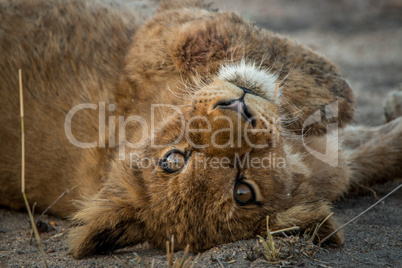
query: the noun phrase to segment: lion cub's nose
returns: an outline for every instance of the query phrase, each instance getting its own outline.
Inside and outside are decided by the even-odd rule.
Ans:
[[[229,101],[220,102],[215,105],[215,108],[226,109],[233,110],[239,113],[246,121],[251,123],[251,124],[254,129],[255,123],[252,115],[249,111],[244,101],[244,100],[243,96],[242,98]]]

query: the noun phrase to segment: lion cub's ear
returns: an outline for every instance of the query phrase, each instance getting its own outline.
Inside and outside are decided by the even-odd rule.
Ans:
[[[78,258],[82,258],[89,255],[110,251],[127,246],[138,244],[144,242],[144,235],[145,231],[143,226],[137,218],[135,210],[120,200],[113,199],[105,200],[92,200],[84,203],[81,210],[73,216],[72,220],[76,225],[69,235],[70,245],[70,249],[74,257]]]
[[[213,24],[209,25],[208,22],[202,21],[196,26],[193,24],[184,25],[177,34],[175,41],[176,41],[170,53],[174,61],[174,63],[177,69],[184,73],[189,72],[193,74],[200,73],[205,73],[209,71],[213,72],[218,70],[222,61],[226,59],[229,52],[228,51],[230,43],[230,39],[225,31],[218,31]]]
[[[186,23],[180,27],[174,35],[173,44],[167,47],[169,55],[172,59],[175,66],[181,73],[202,74],[210,74],[218,71],[223,63],[227,62],[233,52],[237,47],[232,45],[231,35],[235,32],[241,18],[236,15],[231,13],[218,15],[216,19],[203,19],[196,22]]]

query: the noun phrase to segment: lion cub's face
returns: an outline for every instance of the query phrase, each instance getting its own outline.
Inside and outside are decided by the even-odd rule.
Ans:
[[[74,218],[78,225],[70,234],[73,256],[78,257],[144,242],[148,242],[159,247],[164,247],[167,240],[174,236],[176,248],[184,248],[189,244],[192,251],[202,251],[219,244],[249,238],[257,234],[266,234],[266,215],[270,216],[271,229],[280,229],[296,225],[306,228],[328,216],[330,209],[326,203],[315,196],[313,189],[299,167],[303,166],[302,160],[292,153],[281,125],[278,107],[283,98],[275,76],[254,66],[242,62],[237,65],[223,67],[211,82],[207,83],[188,94],[180,106],[170,106],[174,110],[160,124],[143,147],[127,151],[125,159],[112,162],[105,185],[95,198],[86,201]],[[318,231],[327,234],[337,226],[330,218]],[[334,242],[341,243],[343,237],[337,236]]]
[[[161,126],[146,149],[137,154],[132,162],[137,175],[145,179],[147,201],[143,212],[152,224],[149,236],[154,237],[153,242],[162,246],[170,236],[174,234],[176,244],[181,248],[189,244],[193,250],[202,250],[218,244],[250,237],[260,224],[265,225],[266,216],[284,208],[287,196],[286,182],[288,175],[286,171],[286,161],[281,136],[281,131],[275,99],[275,77],[250,65],[242,64],[237,67],[224,67],[214,81],[196,91],[187,102]],[[148,165],[148,160],[156,157],[155,165]]]

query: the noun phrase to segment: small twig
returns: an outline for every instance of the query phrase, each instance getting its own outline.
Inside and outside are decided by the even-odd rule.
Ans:
[[[314,231],[310,239],[310,240],[312,243],[314,239],[318,232],[318,231],[321,227],[334,213],[335,212],[331,212],[320,224],[318,224],[314,230]]]
[[[318,229],[317,230],[321,228],[321,227],[334,213],[335,212],[331,212],[318,226]]]
[[[220,267],[225,268],[225,267],[219,259],[218,257],[214,258],[216,259]]]
[[[32,206],[32,215],[35,216],[35,209],[37,204],[35,201]]]
[[[33,228],[30,233],[29,242],[30,246],[32,244],[33,232],[34,234]],[[32,213],[33,217],[35,216],[35,212],[36,202],[34,202],[34,204],[32,206]]]
[[[48,266],[46,258],[41,242],[40,236],[38,231],[32,214],[31,211],[28,200],[25,193],[25,142],[24,119],[24,113],[23,98],[22,77],[22,73],[20,68],[19,71],[19,81],[20,103],[20,107],[21,129],[21,190],[28,213],[31,223],[40,251],[43,260],[46,268]]]
[[[289,238],[289,236],[284,232],[282,232],[282,234],[285,238]]]
[[[300,229],[301,228],[297,226],[293,226],[293,227],[286,228],[275,231],[271,231],[271,233],[270,231],[271,235],[283,232],[291,231]]]
[[[142,265],[143,266],[147,268],[149,268],[149,266],[147,262],[141,257],[136,253],[132,254],[134,255],[135,265],[133,266],[128,263],[127,264],[128,267],[138,267]],[[153,260],[154,262],[154,259]]]
[[[356,185],[371,192],[372,192],[373,195],[376,200],[380,200],[379,199],[375,191],[371,188],[362,184],[357,183]]]
[[[198,253],[196,257],[189,268],[193,268],[196,263],[197,262],[199,257],[200,257],[200,253]]]
[[[122,266],[126,268],[130,268],[129,264],[128,266],[127,263],[123,261],[115,255],[114,257]]]
[[[175,265],[173,266],[178,267],[187,267],[188,264],[191,259],[191,255],[188,259],[187,256],[189,252],[189,248],[190,246],[188,243],[185,249],[184,253],[181,259],[175,261]]]
[[[375,203],[359,214],[350,220],[346,223],[341,226],[334,231],[323,239],[318,245],[319,246],[335,234],[340,230],[364,214],[368,211],[370,210],[381,202],[396,191],[400,188],[402,187],[402,184],[401,184],[398,186],[390,192]]]
[[[171,249],[172,259],[173,261],[174,247],[174,235],[171,235]]]
[[[189,243],[185,249],[182,258],[178,259],[176,259],[173,263],[174,247],[174,237],[172,234],[171,239],[171,241],[166,241],[166,247],[167,263],[167,267],[174,268],[183,268],[187,267],[192,259],[192,256],[188,256],[190,247]],[[190,267],[194,266],[198,259],[200,254],[198,254],[194,261],[192,263]],[[153,264],[154,262],[156,260],[153,260]]]
[[[190,262],[192,258],[192,256],[190,256],[185,260],[186,259],[181,259],[183,260],[179,263],[180,264],[175,266],[179,268],[187,267]]]
[[[168,241],[166,241],[166,245],[167,257],[167,266],[170,267],[168,268],[173,267],[173,254],[170,249],[170,242]]]
[[[36,220],[37,223],[41,217],[44,216],[47,211],[54,205],[63,197],[69,193],[71,191],[80,185],[82,183],[80,183],[74,186],[69,189],[68,189],[64,192],[49,206],[48,206]]]

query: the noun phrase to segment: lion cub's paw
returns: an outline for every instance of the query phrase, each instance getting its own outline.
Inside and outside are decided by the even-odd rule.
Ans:
[[[402,84],[401,84],[398,89],[394,90],[395,91],[390,92],[385,100],[383,105],[385,117],[387,122],[389,122],[397,118],[398,117],[402,116]]]

